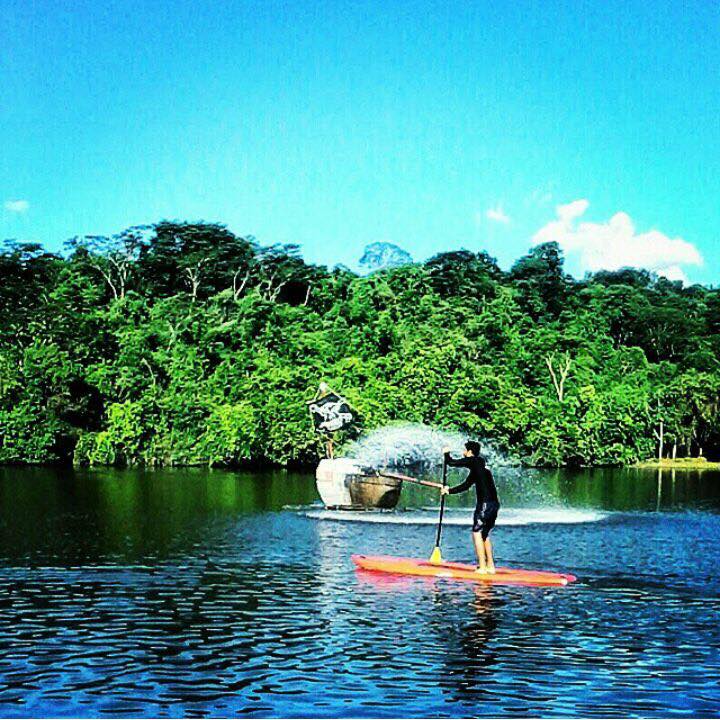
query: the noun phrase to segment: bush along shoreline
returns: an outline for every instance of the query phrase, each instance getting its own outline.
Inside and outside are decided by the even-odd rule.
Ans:
[[[0,463],[64,463],[129,466],[207,465],[232,467],[265,464],[288,466],[313,465],[325,450],[322,439],[313,432],[306,405],[321,379],[341,391],[358,413],[359,427],[366,430],[396,421],[419,422],[491,439],[499,448],[533,466],[627,465],[662,456],[720,458],[720,291],[697,285],[689,287],[633,269],[597,273],[578,281],[565,273],[558,244],[539,245],[504,272],[489,255],[462,250],[360,276],[342,267],[330,269],[305,263],[294,245],[264,247],[215,223],[164,222],[129,229],[115,236],[73,238],[59,254],[34,244],[5,242],[0,261]]]

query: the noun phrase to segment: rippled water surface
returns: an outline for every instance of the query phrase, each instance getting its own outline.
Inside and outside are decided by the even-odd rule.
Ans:
[[[88,472],[0,469],[0,713],[4,716],[168,716],[207,715],[336,717],[581,715],[586,716],[717,716],[720,712],[720,475],[609,471],[528,474],[525,482],[499,480],[504,503],[494,541],[501,564],[573,572],[579,582],[564,588],[491,587],[461,582],[384,577],[353,570],[351,552],[428,556],[433,544],[433,490],[404,488],[400,511],[351,518],[321,510],[311,475],[226,473],[204,471]],[[447,559],[471,559],[466,511],[453,496],[442,548]]]

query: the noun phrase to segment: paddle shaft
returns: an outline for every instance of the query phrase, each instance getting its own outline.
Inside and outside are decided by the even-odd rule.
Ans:
[[[378,476],[396,479],[429,487],[440,489],[443,485],[435,482],[422,480],[398,473],[383,471],[378,471]]]
[[[444,511],[445,501],[446,495],[442,493],[441,497],[439,517],[436,539],[435,547],[439,548],[440,544]],[[447,461],[445,456],[443,456],[442,484],[444,487],[447,483]]]

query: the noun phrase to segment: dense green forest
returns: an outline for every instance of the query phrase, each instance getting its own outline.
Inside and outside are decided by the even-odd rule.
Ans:
[[[0,463],[182,464],[301,463],[314,461],[323,451],[322,440],[313,434],[306,404],[322,379],[344,394],[358,412],[362,430],[399,420],[422,422],[487,438],[526,462],[539,465],[623,464],[662,454],[718,456],[720,446],[720,291],[698,286],[686,287],[640,270],[602,272],[578,281],[564,273],[562,255],[556,243],[537,246],[505,273],[488,254],[460,250],[360,278],[341,266],[333,270],[304,263],[296,246],[263,247],[216,224],[165,222],[129,229],[116,236],[73,238],[62,255],[48,252],[38,245],[7,242],[0,256]]]

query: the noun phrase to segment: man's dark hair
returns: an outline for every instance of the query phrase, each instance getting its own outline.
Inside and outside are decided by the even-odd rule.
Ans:
[[[480,443],[472,440],[468,440],[465,444],[465,448],[469,451],[473,453],[474,456],[479,457],[481,449]]]

